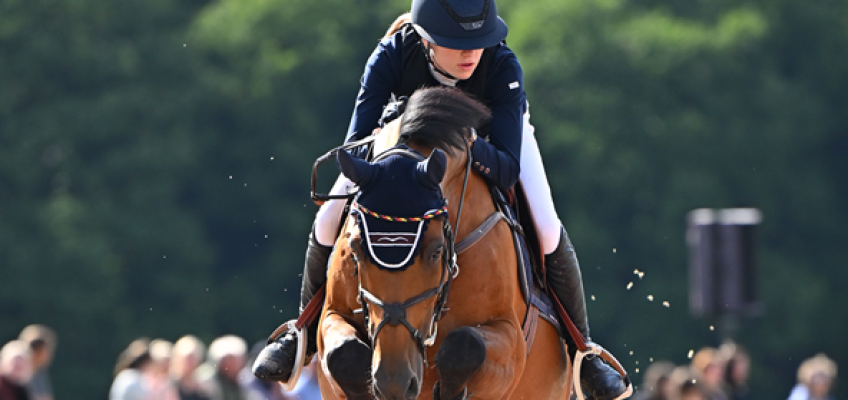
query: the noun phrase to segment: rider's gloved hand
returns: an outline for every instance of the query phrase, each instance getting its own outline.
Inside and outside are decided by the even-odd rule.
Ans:
[[[400,116],[404,112],[408,97],[402,96],[396,100],[387,104],[384,109],[382,114],[379,120],[379,126],[382,128],[389,123]]]

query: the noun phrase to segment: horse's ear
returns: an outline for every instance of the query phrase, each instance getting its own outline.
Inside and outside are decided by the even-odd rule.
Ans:
[[[417,172],[416,176],[419,182],[425,186],[435,190],[438,187],[445,175],[447,164],[446,156],[443,151],[435,148],[429,158],[418,163]]]
[[[345,150],[340,150],[337,154],[337,162],[342,173],[360,187],[365,185],[375,174],[376,167],[365,161],[355,157]]]

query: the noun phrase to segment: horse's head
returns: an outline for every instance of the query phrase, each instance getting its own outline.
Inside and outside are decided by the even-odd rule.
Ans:
[[[359,186],[359,193],[350,209],[359,229],[349,229],[349,244],[359,283],[359,300],[366,317],[366,328],[372,344],[372,390],[380,399],[413,399],[420,394],[425,360],[425,347],[435,341],[437,321],[442,311],[444,300],[455,270],[452,233],[448,215],[446,194],[454,208],[460,201],[456,186],[463,187],[463,177],[467,176],[468,144],[472,132],[490,118],[487,108],[458,90],[447,88],[433,88],[416,91],[410,98],[405,111],[392,131],[400,144],[387,151],[378,151],[377,161],[371,163],[357,159],[344,152],[337,153],[341,171]]]
[[[360,191],[351,208],[359,229],[349,241],[356,266],[359,283],[359,299],[365,314],[373,351],[372,366],[374,395],[384,399],[409,399],[417,397],[421,389],[425,348],[435,336],[436,319],[441,311],[445,286],[450,280],[452,244],[446,206],[439,184],[444,176],[447,160],[443,152],[435,150],[428,159],[402,146],[400,152],[373,163],[357,159],[344,152],[339,152],[338,161],[343,173],[360,187]]]

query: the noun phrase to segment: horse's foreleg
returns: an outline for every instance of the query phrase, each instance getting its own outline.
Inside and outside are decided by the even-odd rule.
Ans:
[[[328,376],[332,377],[339,389],[343,392],[347,399],[353,400],[362,399],[371,399],[370,387],[372,349],[357,337],[357,329],[341,316],[334,314],[328,314],[322,324],[323,347],[321,355],[323,372]]]
[[[438,399],[443,400],[464,399],[466,386],[471,377],[482,367],[486,359],[486,345],[481,335],[472,327],[463,327],[452,331],[443,340],[435,358],[438,380],[437,387],[433,390],[438,392]]]
[[[475,327],[462,327],[450,332],[442,342],[436,356],[436,368],[439,381],[437,385],[438,399],[445,400],[464,399],[464,392],[473,393],[475,398],[487,399],[500,398],[509,394],[522,370],[525,362],[523,340],[520,330],[515,325],[505,321],[497,321]]]

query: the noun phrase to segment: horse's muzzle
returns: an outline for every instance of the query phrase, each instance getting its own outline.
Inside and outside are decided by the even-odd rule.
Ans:
[[[417,368],[413,368],[409,365],[405,363],[395,366],[381,365],[374,370],[372,384],[373,392],[376,398],[380,400],[411,400],[416,399],[419,395],[421,390],[422,372],[421,363],[419,360]]]

